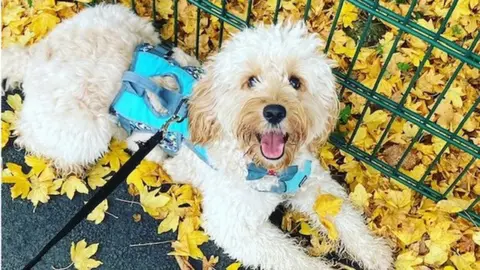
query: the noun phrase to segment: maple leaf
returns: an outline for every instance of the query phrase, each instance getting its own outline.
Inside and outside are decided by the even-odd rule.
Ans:
[[[92,221],[96,224],[100,224],[104,219],[105,217],[105,213],[108,209],[108,202],[109,201],[105,200],[99,204],[87,217],[87,220]]]
[[[398,239],[406,246],[411,244],[417,241],[421,240],[421,239],[423,235],[427,230],[426,229],[425,222],[421,219],[408,219],[407,222],[404,222],[401,229],[394,229],[393,232]]]
[[[451,197],[446,200],[442,200],[437,203],[437,209],[449,213],[457,213],[464,210],[468,208],[471,203],[471,201],[465,200],[458,198]]]
[[[40,157],[27,155],[25,158],[25,163],[32,168],[30,172],[30,174],[38,175],[46,169],[49,164],[46,160]]]
[[[27,198],[30,191],[31,185],[28,180],[28,176],[23,173],[21,166],[13,163],[7,163],[7,169],[4,169],[2,173],[2,183],[14,184],[11,190],[11,194],[12,200],[20,196],[23,199]]]
[[[149,213],[152,216],[157,216],[160,214],[159,209],[160,208],[164,206],[172,199],[166,194],[161,193],[158,195],[160,189],[159,188],[149,192],[146,186],[145,188],[140,191],[140,203],[142,206],[145,212]]]
[[[132,184],[139,190],[144,190],[144,183],[152,187],[157,187],[161,185],[159,177],[159,165],[154,162],[143,160],[127,178],[127,184]]]
[[[50,12],[44,11],[43,13],[37,14],[32,17],[32,22],[29,27],[30,30],[34,33],[38,40],[40,39],[57,25],[60,21],[58,17]]]
[[[314,205],[314,209],[318,216],[323,217],[331,216],[332,217],[336,216],[340,211],[341,207],[344,201],[340,198],[330,194],[322,194],[317,197],[317,198]]]
[[[80,179],[76,176],[69,176],[64,182],[61,188],[61,195],[66,194],[69,199],[72,200],[75,194],[75,192],[83,193],[84,194],[88,194],[88,189],[83,180]]]
[[[27,198],[32,202],[35,207],[37,206],[39,202],[46,203],[50,199],[50,195],[54,195],[58,194],[57,191],[61,184],[62,184],[62,180],[57,180],[53,181],[55,175],[52,168],[48,167],[43,170],[43,171],[39,176],[33,175],[30,178],[31,186],[31,190]]]
[[[412,251],[406,251],[400,254],[399,254],[395,262],[395,269],[400,270],[415,270],[414,266],[415,266],[419,265],[423,263],[423,259],[415,255],[416,254]]]
[[[429,253],[425,255],[424,259],[425,263],[436,266],[440,266],[448,260],[448,249],[447,249],[443,246],[427,240],[426,244],[429,249]]]
[[[94,168],[89,171],[87,177],[87,182],[91,189],[94,190],[98,187],[103,187],[106,183],[105,176],[106,176],[111,173],[111,171],[109,167],[104,167],[99,164],[96,164]]]
[[[169,255],[189,256],[196,259],[200,259],[204,256],[202,252],[198,246],[208,241],[208,236],[204,232],[200,231],[194,231],[185,235],[179,240],[172,243],[172,247],[174,248],[174,251],[169,253]]]
[[[129,157],[128,153],[124,152],[127,147],[127,146],[126,142],[119,141],[115,140],[113,140],[109,146],[110,152],[106,153],[99,162],[101,165],[105,165],[110,164],[110,167],[113,171],[117,172],[119,170],[120,166],[124,164],[129,158]]]
[[[463,104],[462,96],[465,96],[465,93],[463,92],[461,87],[453,87],[449,89],[445,96],[446,101],[450,101],[454,108],[460,108],[464,105]]]
[[[471,270],[476,269],[471,266],[477,261],[473,252],[467,252],[467,253],[460,255],[454,255],[450,257],[450,259],[456,267],[457,269],[462,270]]]
[[[357,206],[361,209],[365,208],[363,207],[368,207],[369,203],[368,201],[371,196],[372,198],[372,195],[368,193],[367,192],[364,186],[360,183],[356,185],[354,191],[349,194],[350,200]]]
[[[10,1],[2,8],[2,24],[4,25],[8,25],[12,23],[13,22],[21,20],[21,16],[22,16],[25,10],[22,6]]]
[[[103,262],[90,258],[97,252],[99,244],[97,243],[87,246],[85,238],[76,244],[73,241],[71,244],[70,255],[71,253],[71,259],[74,264],[75,268],[79,270],[88,270],[96,268],[103,264],[101,263]]]
[[[353,4],[346,2],[345,2],[342,8],[340,16],[342,23],[345,27],[348,27],[353,28],[353,22],[357,20],[358,16],[358,10]]]
[[[20,110],[21,110],[22,106],[22,100],[20,96],[21,95],[16,94],[14,95],[8,95],[7,98],[7,104],[14,110],[12,111],[9,110],[2,112],[1,117],[2,120],[10,125],[10,130],[15,130],[16,128],[16,123],[18,119]]]
[[[372,113],[371,112],[370,108],[367,108],[367,109],[363,122],[367,127],[367,131],[373,132],[378,129],[381,125],[386,123],[388,119],[388,115],[385,111],[381,110],[378,110]]]

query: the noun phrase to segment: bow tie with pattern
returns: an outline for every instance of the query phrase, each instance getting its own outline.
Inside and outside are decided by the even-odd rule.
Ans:
[[[304,171],[299,171],[299,167],[295,165],[294,166],[290,166],[281,172],[277,172],[273,170],[269,170],[251,163],[247,166],[248,174],[245,180],[250,181],[257,180],[261,179],[267,175],[276,176],[278,179],[278,186],[272,187],[270,191],[276,193],[289,193],[297,191],[307,178],[310,174],[311,161],[305,161]]]

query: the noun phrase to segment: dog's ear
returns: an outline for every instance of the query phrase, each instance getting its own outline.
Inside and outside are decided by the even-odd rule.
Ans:
[[[216,103],[214,95],[212,91],[213,79],[208,73],[198,81],[194,87],[192,96],[189,102],[189,124],[191,136],[191,142],[194,144],[206,144],[218,139],[221,133],[221,128],[216,116],[214,108]]]
[[[311,143],[308,146],[308,150],[315,155],[317,154],[320,148],[326,143],[328,139],[330,134],[335,130],[339,115],[339,110],[340,104],[336,94],[332,97],[332,101],[328,104],[330,105],[327,110],[329,116],[326,121],[325,126],[323,132],[313,139]]]

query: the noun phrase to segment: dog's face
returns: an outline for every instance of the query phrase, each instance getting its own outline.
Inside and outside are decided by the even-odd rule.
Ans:
[[[328,61],[319,49],[323,42],[315,35],[309,33],[304,25],[300,23],[295,25],[272,26],[245,30],[239,33],[226,43],[222,50],[206,64],[207,75],[199,82],[192,101],[190,123],[193,127],[193,142],[203,143],[223,135],[234,138],[245,153],[246,157],[267,168],[281,168],[289,165],[293,160],[297,152],[317,140],[321,141],[326,139],[336,120],[338,101],[334,86],[334,79]]]

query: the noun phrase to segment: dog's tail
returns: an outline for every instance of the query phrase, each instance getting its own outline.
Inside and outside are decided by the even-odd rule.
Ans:
[[[12,46],[1,51],[1,65],[2,87],[2,95],[5,90],[13,89],[17,87],[22,83],[28,63],[30,59],[31,53],[29,47],[16,46]]]

